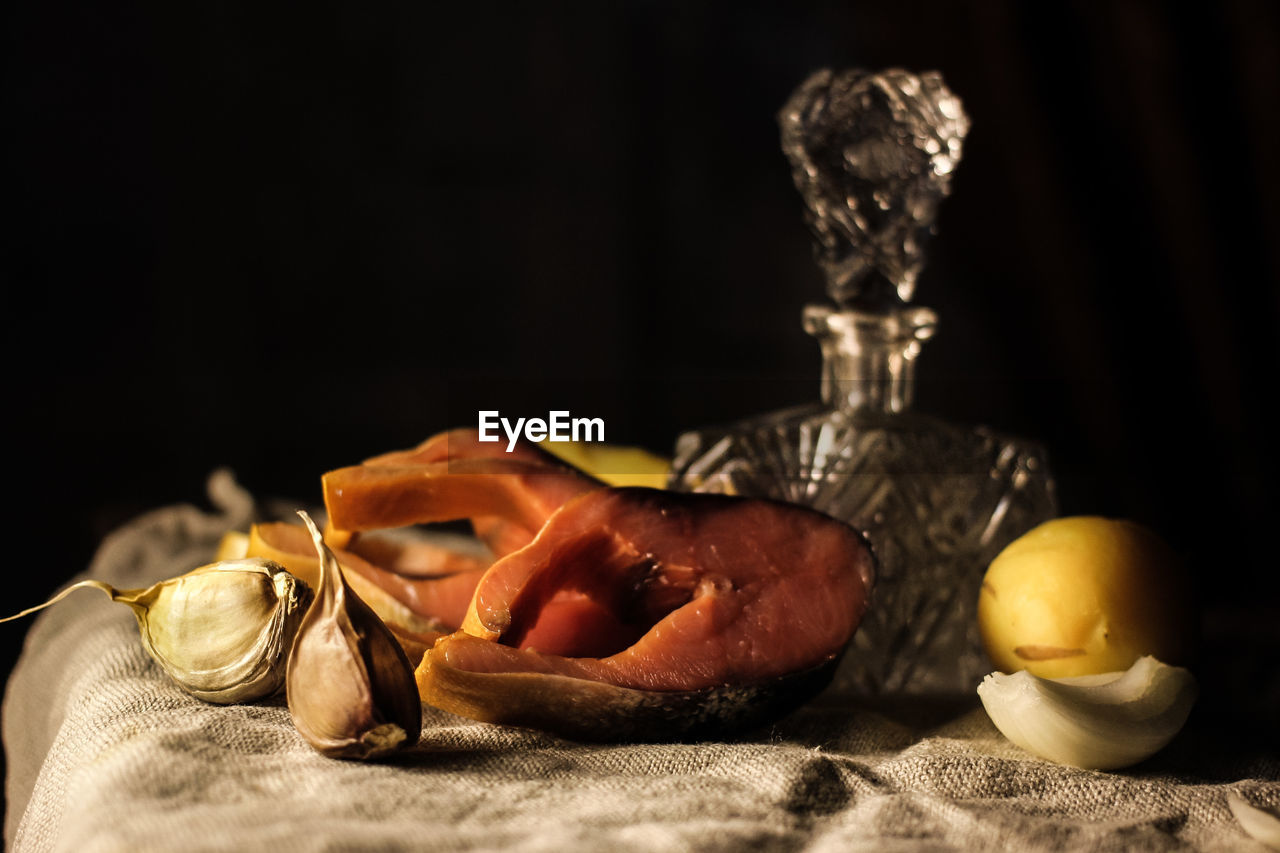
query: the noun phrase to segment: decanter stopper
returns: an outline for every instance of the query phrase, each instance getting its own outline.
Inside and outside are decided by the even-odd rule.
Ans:
[[[897,68],[874,73],[856,69],[836,73],[826,68],[811,75],[793,94],[779,114],[783,150],[792,164],[794,181],[807,206],[807,221],[816,239],[815,252],[826,276],[828,293],[842,307],[882,312],[909,302],[924,262],[923,245],[933,226],[939,202],[949,193],[951,173],[959,162],[969,120],[959,99],[946,87],[937,71],[916,75]]]

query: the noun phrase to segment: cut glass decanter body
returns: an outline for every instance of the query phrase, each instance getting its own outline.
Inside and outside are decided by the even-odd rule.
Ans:
[[[936,316],[927,308],[909,307],[874,313],[809,306],[804,325],[821,343],[823,355],[822,403],[757,416],[727,427],[685,433],[677,442],[672,481],[676,488],[769,497],[808,505],[853,525],[867,536],[879,563],[870,607],[837,674],[836,688],[862,694],[926,694],[972,690],[991,668],[982,651],[977,631],[976,606],[981,578],[988,564],[1010,541],[1056,513],[1054,490],[1042,449],[984,428],[960,426],[910,411],[915,357],[936,326]]]
[[[938,206],[948,193],[969,124],[961,103],[935,72],[822,70],[811,75],[793,94],[780,113],[782,147],[791,163],[833,307],[814,305],[805,309],[804,327],[819,340],[823,354],[822,403],[753,418],[730,427],[691,432],[678,439],[671,485],[677,488],[775,498],[809,505],[864,531],[878,559],[879,569],[869,608],[837,675],[837,686],[865,694],[923,694],[971,690],[990,668],[981,650],[976,621],[977,597],[985,568],[1008,542],[1055,514],[1054,488],[1041,449],[986,429],[959,426],[910,412],[915,360],[937,326],[934,311],[910,304]]]

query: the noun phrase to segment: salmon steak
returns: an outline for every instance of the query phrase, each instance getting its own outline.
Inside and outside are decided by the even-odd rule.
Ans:
[[[633,488],[606,488],[577,497],[554,514],[531,544],[497,562],[479,580],[461,631],[436,641],[416,669],[420,695],[429,704],[461,715],[490,722],[538,728],[581,741],[646,741],[716,737],[768,723],[802,704],[827,684],[867,605],[873,574],[871,553],[857,532],[813,510],[768,501]]]
[[[368,529],[469,517],[499,556],[477,579],[459,630],[418,645],[416,679],[424,702],[472,719],[539,729],[577,740],[610,742],[680,740],[719,737],[768,723],[793,710],[825,687],[865,612],[874,577],[874,558],[859,532],[813,509],[769,500],[605,485],[526,446],[511,456],[476,444],[468,431],[455,431],[419,447],[325,475],[324,484],[331,525],[339,529]]]

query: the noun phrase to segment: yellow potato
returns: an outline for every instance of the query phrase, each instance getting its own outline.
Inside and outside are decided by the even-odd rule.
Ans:
[[[1133,522],[1081,515],[1045,522],[1010,544],[994,559],[985,576],[978,601],[978,621],[984,647],[995,666],[1006,673],[1024,669],[1040,677],[1055,678],[1125,670],[1144,654],[1170,664],[1186,664],[1194,645],[1196,626],[1188,576],[1178,555],[1153,532]]]
[[[612,486],[646,486],[656,488],[665,488],[670,466],[669,460],[640,448],[618,445],[576,442],[543,442],[542,447],[567,462]]]

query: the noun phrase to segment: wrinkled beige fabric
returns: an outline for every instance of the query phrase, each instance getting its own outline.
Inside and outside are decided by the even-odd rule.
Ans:
[[[8,758],[6,841],[12,851],[309,850],[775,850],[852,851],[939,850],[1262,850],[1235,821],[1226,801],[1230,791],[1264,807],[1280,807],[1273,760],[1227,758],[1185,736],[1143,768],[1125,773],[1096,773],[1060,767],[1033,758],[1002,739],[974,700],[953,710],[918,705],[907,713],[877,712],[827,694],[774,727],[732,742],[633,746],[580,745],[538,733],[477,724],[428,708],[421,743],[393,763],[363,764],[324,759],[296,735],[282,698],[255,705],[224,707],[203,704],[176,689],[142,651],[132,613],[90,592],[78,593],[39,616],[8,686],[4,707],[4,740]],[[119,586],[142,586],[208,562],[223,530],[247,527],[253,504],[224,473],[211,479],[211,495],[224,511],[210,516],[188,506],[155,511],[116,533],[104,543],[89,573]]]

